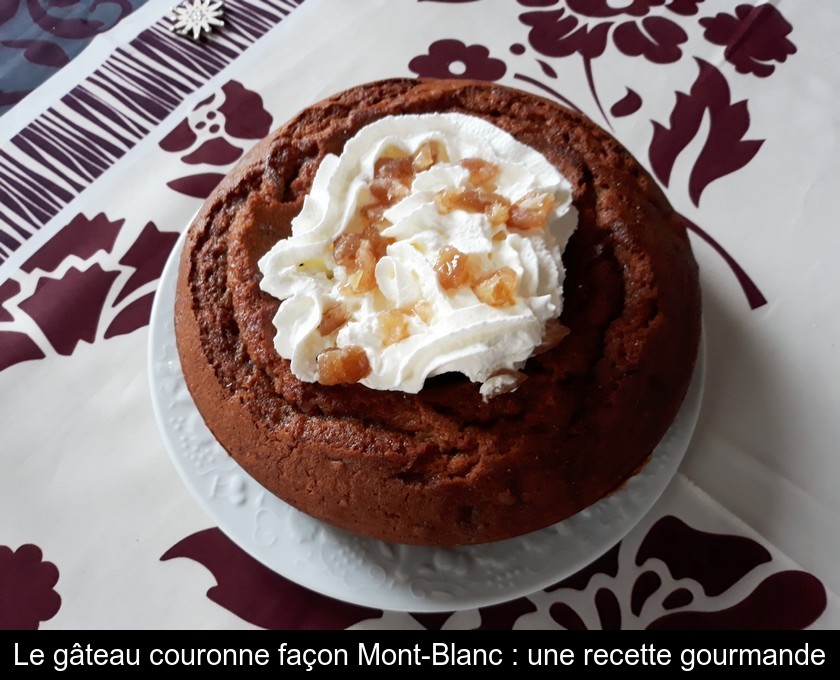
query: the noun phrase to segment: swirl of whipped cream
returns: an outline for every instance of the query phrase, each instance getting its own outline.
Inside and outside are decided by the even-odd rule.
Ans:
[[[428,377],[456,371],[481,384],[484,396],[513,387],[510,375],[522,367],[543,340],[547,322],[561,315],[564,271],[561,254],[578,221],[569,183],[541,154],[485,120],[457,113],[387,116],[363,128],[347,142],[341,155],[324,157],[300,212],[292,223],[292,236],[277,243],[259,262],[262,289],[283,301],[274,319],[276,351],[291,362],[291,370],[301,381],[319,381],[318,355],[334,348],[363,348],[371,370],[358,382],[370,388],[417,393]],[[412,174],[407,190],[384,206],[379,227],[384,246],[375,263],[375,285],[363,292],[347,288],[352,271],[337,261],[335,249],[342,235],[359,233],[365,228],[359,214],[375,200],[370,190],[380,159],[414,155],[431,144],[441,152],[433,164]],[[551,196],[545,228],[516,229],[478,209],[440,209],[440,195],[470,188],[471,174],[465,159],[479,159],[495,168],[491,191],[513,206],[535,196]],[[443,286],[439,275],[441,255],[447,247],[470,259],[473,277],[486,278],[500,270],[515,272],[513,295],[502,304],[487,304],[473,285]],[[396,339],[383,330],[383,314],[398,309],[399,332]],[[336,307],[343,311],[337,326],[323,334],[325,320]]]

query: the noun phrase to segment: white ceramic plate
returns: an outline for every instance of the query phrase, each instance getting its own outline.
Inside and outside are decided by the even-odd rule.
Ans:
[[[705,354],[702,344],[693,380],[683,406],[648,464],[616,493],[561,523],[521,537],[477,546],[446,549],[392,544],[347,533],[300,513],[264,489],[230,458],[206,427],[186,387],[175,345],[173,312],[178,263],[184,239],[183,235],[171,254],[162,276],[151,316],[149,366],[153,408],[168,451],[185,484],[217,524],[237,545],[275,572],[310,589],[344,601],[380,609],[419,612],[451,611],[492,605],[535,592],[570,575],[592,562],[625,536],[649,510],[671,480],[686,451],[699,414],[703,385]]]

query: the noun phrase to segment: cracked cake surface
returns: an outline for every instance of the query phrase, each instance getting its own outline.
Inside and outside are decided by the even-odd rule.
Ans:
[[[213,191],[190,228],[180,265],[175,313],[178,348],[187,385],[207,425],[231,456],[264,487],[304,512],[345,529],[394,542],[441,545],[480,543],[512,537],[558,522],[616,490],[643,465],[677,413],[691,378],[700,336],[700,298],[697,269],[683,224],[651,177],[621,145],[585,117],[542,98],[502,86],[476,82],[396,79],[357,86],[307,108],[256,146]],[[386,115],[454,111],[486,119],[544,155],[570,182],[579,223],[562,256],[566,271],[561,322],[570,331],[556,347],[531,357],[521,371],[528,377],[515,391],[484,401],[476,384],[453,372],[428,379],[419,394],[374,390],[358,384],[328,385],[300,381],[275,349],[273,319],[280,302],[260,289],[259,259],[289,232],[323,156],[338,152],[360,128]]]

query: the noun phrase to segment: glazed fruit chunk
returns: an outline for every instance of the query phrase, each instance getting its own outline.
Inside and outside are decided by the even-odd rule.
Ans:
[[[514,270],[509,267],[502,267],[482,277],[472,285],[472,289],[480,301],[491,306],[498,307],[510,306],[515,304],[515,295],[518,284],[518,278]]]
[[[345,267],[348,271],[348,275],[343,285],[343,292],[351,294],[361,294],[376,289],[375,270],[377,261],[385,255],[388,246],[391,241],[383,237],[375,226],[370,226],[360,233],[349,233],[338,236],[333,243],[333,256],[337,264]]]
[[[367,376],[371,370],[371,365],[363,348],[356,346],[351,346],[340,348],[334,348],[326,350],[317,356],[318,374],[318,382],[323,385],[353,384],[358,382]]]
[[[491,191],[470,186],[447,188],[439,191],[435,197],[435,204],[439,213],[444,215],[456,210],[461,210],[474,213],[486,213],[494,224],[504,223],[505,219],[498,220],[501,216],[506,216],[506,210],[510,205],[506,198]]]
[[[445,290],[451,290],[467,284],[471,281],[472,271],[470,256],[451,246],[444,246],[440,251],[434,267],[441,287]]]
[[[393,309],[380,312],[377,316],[382,337],[383,346],[388,346],[399,342],[409,337],[410,333],[409,328],[409,320],[412,313],[399,309]]]
[[[345,324],[350,318],[350,314],[346,308],[340,302],[336,302],[327,306],[322,313],[322,318],[318,328],[319,334],[325,337],[331,334]]]
[[[496,189],[493,180],[499,175],[500,169],[496,164],[477,158],[465,158],[459,164],[470,172],[470,182],[477,187],[492,189]]]
[[[507,223],[508,227],[512,229],[525,230],[538,229],[546,226],[549,215],[556,205],[554,196],[544,193],[530,193],[511,206],[509,219]]]

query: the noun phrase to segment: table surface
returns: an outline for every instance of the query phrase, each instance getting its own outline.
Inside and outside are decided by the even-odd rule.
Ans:
[[[0,603],[0,628],[455,628],[840,627],[839,458],[838,320],[840,243],[833,220],[840,209],[840,55],[832,31],[840,18],[837,3],[610,0],[363,0],[226,0],[225,27],[197,42],[171,32],[170,0],[10,0],[0,3],[0,433]],[[304,106],[354,84],[394,76],[475,77],[531,91],[581,111],[618,138],[649,170],[687,221],[701,271],[708,370],[700,420],[686,458],[668,489],[637,527],[593,564],[550,588],[496,606],[433,614],[412,614],[339,603],[269,571],[223,534],[183,485],[166,451],[152,412],[147,354],[149,316],[163,267],[180,233],[214,186],[251,145]],[[223,485],[222,502],[237,503],[236,488]]]

